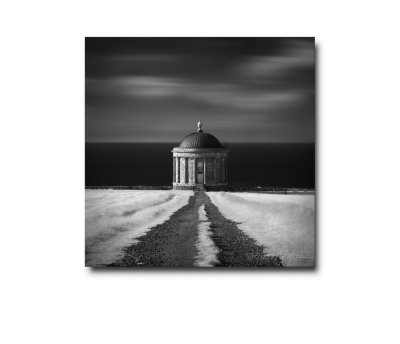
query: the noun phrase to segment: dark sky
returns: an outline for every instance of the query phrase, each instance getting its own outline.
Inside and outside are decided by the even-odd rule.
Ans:
[[[314,38],[86,38],[86,142],[178,142],[186,135],[196,130],[197,120],[203,121],[203,130],[212,133],[222,142],[313,142],[315,138],[315,97]]]

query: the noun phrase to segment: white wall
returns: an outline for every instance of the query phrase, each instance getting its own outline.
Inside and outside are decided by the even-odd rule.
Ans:
[[[400,57],[398,7],[396,1],[245,1],[173,1],[128,2],[124,1],[79,1],[59,2],[41,0],[4,2],[0,9],[1,49],[0,59],[1,123],[1,240],[0,341],[4,343],[201,343],[398,343],[399,275],[398,271],[400,232],[398,211],[399,205],[399,65]],[[171,272],[121,271],[95,272],[84,267],[84,36],[122,36],[173,35],[316,36],[318,68],[318,267],[317,271],[240,271]]]

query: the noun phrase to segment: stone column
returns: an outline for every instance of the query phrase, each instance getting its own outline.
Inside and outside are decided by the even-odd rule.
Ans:
[[[206,184],[206,177],[207,171],[206,167],[207,163],[206,165],[206,160],[207,160],[205,156],[203,159],[203,172],[204,184]]]
[[[215,155],[213,158],[213,177],[214,183],[215,185],[217,181],[216,176],[216,165],[217,161]]]
[[[177,158],[173,157],[173,182],[176,182],[176,159]]]
[[[207,157],[208,164],[207,169],[208,183],[211,184],[215,184],[214,177],[214,161],[213,157]]]
[[[183,184],[184,182],[185,184],[185,179],[186,177],[185,172],[186,166],[185,162],[185,158],[180,158],[180,180],[179,182]]]
[[[194,160],[194,184],[197,184],[197,160],[196,158],[192,159]]]
[[[228,163],[228,157],[226,154],[225,161],[225,182],[227,185],[228,181],[228,167],[227,169]]]
[[[219,156],[216,156],[216,162],[215,160],[216,169],[215,167],[216,171],[215,173],[216,175],[215,184],[220,184],[221,182],[221,160]]]
[[[176,178],[175,182],[178,183],[179,183],[180,177],[180,161],[179,157],[174,158],[176,159]]]
[[[188,168],[189,182],[191,184],[195,184],[195,167],[194,163],[195,159],[193,158],[189,158]]]
[[[222,157],[221,160],[221,183],[225,183],[225,173],[226,169],[225,168],[225,157]]]
[[[185,160],[185,183],[188,183],[189,177],[189,173],[188,175],[189,171],[188,167],[189,163],[189,158],[186,157]]]

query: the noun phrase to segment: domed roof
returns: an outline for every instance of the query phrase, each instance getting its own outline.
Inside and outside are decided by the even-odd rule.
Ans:
[[[206,133],[202,131],[198,131],[190,134],[185,137],[181,142],[179,146],[181,148],[222,148],[221,144],[220,143],[216,137],[210,134]]]
[[[186,136],[180,143],[179,148],[185,148],[189,149],[194,148],[223,148],[220,143],[216,137],[210,134],[206,133],[202,131],[202,124],[200,120],[197,124],[198,128],[197,132],[192,133]]]

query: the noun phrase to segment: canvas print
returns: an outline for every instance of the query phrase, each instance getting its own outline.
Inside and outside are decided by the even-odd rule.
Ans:
[[[192,37],[145,37],[119,38],[86,37],[85,42],[85,266],[95,268],[114,267],[148,268],[312,268],[316,265],[315,190],[315,41],[313,37]]]

